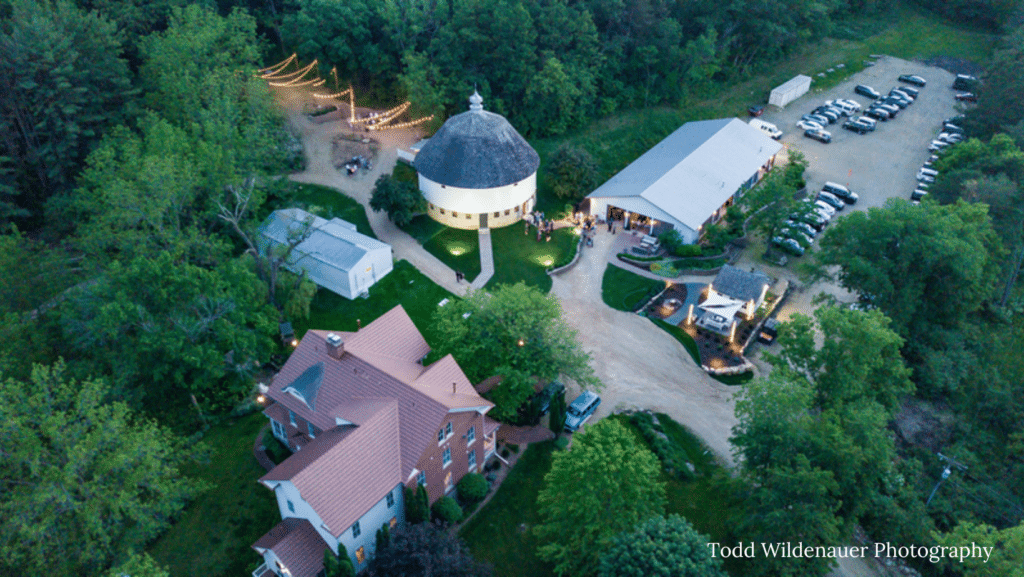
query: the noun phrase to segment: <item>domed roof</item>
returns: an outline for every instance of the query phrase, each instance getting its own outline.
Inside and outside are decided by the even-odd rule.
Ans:
[[[472,189],[494,188],[509,185],[523,180],[536,172],[539,166],[539,157],[537,153],[503,116],[483,110],[482,99],[475,91],[470,98],[470,111],[450,117],[432,138],[425,143],[415,159],[415,167],[420,174],[429,180],[448,186]]]

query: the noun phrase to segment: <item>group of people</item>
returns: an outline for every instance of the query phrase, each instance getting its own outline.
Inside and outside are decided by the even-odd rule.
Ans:
[[[554,221],[544,219],[544,213],[535,211],[526,215],[525,220],[524,234],[529,234],[530,225],[533,224],[537,229],[537,234],[536,238],[539,243],[543,235],[549,242],[554,228]]]

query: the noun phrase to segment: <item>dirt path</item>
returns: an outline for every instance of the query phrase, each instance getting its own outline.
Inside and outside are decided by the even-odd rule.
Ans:
[[[593,247],[586,247],[577,266],[554,278],[552,291],[562,302],[566,321],[578,330],[584,349],[592,355],[594,369],[606,385],[597,417],[607,416],[619,408],[647,408],[666,413],[698,435],[721,460],[730,466],[734,463],[729,438],[732,426],[737,423],[734,413],[733,388],[717,382],[696,365],[681,344],[647,319],[631,313],[617,311],[604,304],[601,297],[601,284],[609,252],[618,236],[599,229]]]

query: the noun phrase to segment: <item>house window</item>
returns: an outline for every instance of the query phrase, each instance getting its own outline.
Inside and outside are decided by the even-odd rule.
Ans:
[[[289,510],[291,513],[295,513],[295,510],[293,502],[289,500],[287,500],[287,506]]]
[[[274,436],[280,439],[287,439],[287,434],[283,425],[275,420],[272,419],[271,422],[273,430]]]
[[[468,470],[471,471],[475,470],[476,466],[476,453],[474,449],[468,452],[467,460],[468,458]]]
[[[494,218],[498,218],[500,216],[500,212],[494,212],[493,215]]]
[[[356,538],[360,536],[361,532],[360,524],[357,520],[352,526],[352,530],[353,538]]]
[[[297,429],[297,424],[296,415],[293,411],[289,410],[289,420],[292,427],[296,427]]]
[[[458,212],[453,211],[452,214],[453,217],[456,218],[458,217]]]
[[[426,478],[425,472],[420,472],[417,479],[417,484],[420,485],[426,486],[427,483]]]
[[[387,507],[390,508],[394,506],[394,502],[395,502],[394,496],[392,492],[389,492],[386,497]]]
[[[471,214],[467,213],[465,216],[466,219],[471,219]]]
[[[397,523],[397,517],[392,517],[390,521],[389,520],[389,524],[392,529],[396,527]]]
[[[441,215],[445,215],[445,209],[441,208],[439,211]]]
[[[515,208],[515,212],[518,213],[520,212],[520,207],[517,205]]]
[[[361,564],[365,562],[366,556],[364,547],[360,546],[356,551],[356,558],[358,563]]]
[[[446,467],[451,464],[451,447],[446,447],[443,453],[443,466]]]
[[[428,203],[428,205],[429,209],[433,210],[435,208],[433,204],[432,203]]]
[[[316,430],[312,423],[307,422],[307,428],[310,439],[315,438],[316,434]]]
[[[445,433],[446,437],[450,437],[453,433],[452,423],[450,421],[448,424],[447,422],[445,429]]]
[[[472,444],[475,440],[475,427],[470,427],[468,431],[467,432],[467,446]]]
[[[504,212],[504,215],[507,216],[509,215],[511,211],[510,209],[506,209]]]
[[[438,442],[439,444],[444,442],[445,438],[445,436],[444,429],[440,429],[438,432]]]
[[[445,480],[445,491],[446,493],[450,491],[453,487],[452,480],[452,473],[450,472],[446,475]]]

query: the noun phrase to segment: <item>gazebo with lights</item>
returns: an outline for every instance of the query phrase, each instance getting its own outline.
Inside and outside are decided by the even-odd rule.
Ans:
[[[429,139],[415,157],[414,164],[419,176],[419,187],[428,204],[428,214],[434,220],[451,227],[463,229],[499,228],[513,224],[533,209],[536,199],[536,173],[539,166],[539,155],[503,116],[483,110],[482,96],[475,92],[470,98],[470,110],[449,118],[433,137]]]

